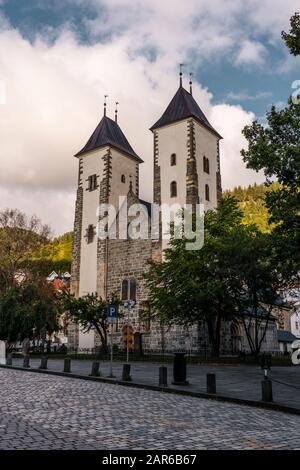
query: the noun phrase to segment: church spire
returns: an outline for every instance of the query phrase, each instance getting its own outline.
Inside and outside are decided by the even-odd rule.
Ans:
[[[104,95],[104,116],[106,116],[106,111],[107,103],[107,99],[108,95]]]

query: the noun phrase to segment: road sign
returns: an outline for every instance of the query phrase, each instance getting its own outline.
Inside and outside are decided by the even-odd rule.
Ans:
[[[118,309],[116,305],[110,304],[107,308],[107,318],[109,323],[116,323],[117,321],[118,313]]]
[[[122,331],[123,335],[124,349],[133,350],[134,348],[134,338],[133,329],[131,325],[124,325]]]

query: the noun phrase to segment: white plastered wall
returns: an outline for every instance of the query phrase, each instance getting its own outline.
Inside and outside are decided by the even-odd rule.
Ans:
[[[103,173],[104,165],[103,156],[107,153],[107,148],[102,148],[88,153],[82,157],[83,163],[83,173],[81,177],[83,189],[83,201],[82,224],[81,249],[80,272],[80,276],[79,297],[87,294],[96,292],[97,288],[97,238],[95,235],[93,242],[88,244],[85,235],[88,227],[91,223],[97,228],[97,209],[99,205],[100,189],[100,183],[103,178]],[[79,335],[79,349],[89,349],[94,347],[94,332],[84,333],[80,330]],[[97,182],[99,186],[95,191],[88,191],[88,177],[94,174],[98,176]]]
[[[218,139],[212,133],[195,121],[196,156],[197,164],[199,195],[200,203],[204,204],[205,210],[217,207],[217,190],[216,183],[217,163]],[[209,174],[205,173],[203,167],[203,156],[209,159],[209,164],[210,170]],[[206,201],[205,196],[205,186],[207,183],[209,187],[210,197],[210,201]]]

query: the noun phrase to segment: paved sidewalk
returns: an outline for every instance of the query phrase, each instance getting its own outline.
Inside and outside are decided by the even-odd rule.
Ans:
[[[191,385],[180,387],[172,385],[173,372],[173,368],[172,364],[168,364],[168,377],[169,387],[196,392],[206,392],[206,374],[212,372],[216,374],[217,386],[217,393],[221,395],[248,400],[261,400],[261,381],[263,378],[263,372],[258,366],[228,365],[187,365],[187,378]],[[300,366],[287,367],[281,366],[276,366],[271,368],[269,375],[273,380],[273,392],[274,402],[283,405],[295,408],[300,409]],[[133,362],[131,365],[131,375],[134,382],[150,385],[158,385],[158,373],[159,367],[163,364]],[[90,375],[92,361],[86,360],[71,360],[72,372],[77,374]],[[48,370],[63,371],[63,360],[48,359]],[[113,367],[114,374],[120,381],[122,373],[122,363],[114,362]],[[109,374],[109,362],[100,362],[100,367],[102,375],[106,378]],[[31,359],[30,363],[32,368],[37,368],[40,364],[40,359]],[[22,366],[24,360],[20,359],[13,359],[13,366]],[[284,382],[284,384],[277,383],[276,381]]]
[[[163,393],[144,389],[137,389],[104,383],[26,372],[20,370],[0,369],[0,450],[29,449],[67,449],[92,450],[103,449],[126,450],[151,449],[155,450],[232,449],[300,449],[300,417],[274,411],[209,400]]]

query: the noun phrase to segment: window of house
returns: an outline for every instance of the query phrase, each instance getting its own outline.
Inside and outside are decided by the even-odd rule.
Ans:
[[[171,162],[170,160],[171,166],[175,166],[176,164],[176,155],[174,152],[171,156]]]
[[[122,281],[121,294],[121,298],[123,301],[128,300],[128,281],[129,280],[125,279]]]
[[[87,237],[87,242],[88,244],[93,243],[94,239],[95,231],[94,227],[92,224],[88,226],[87,230],[86,239]]]
[[[121,177],[121,182],[124,183],[126,182],[126,179],[124,173]]]
[[[174,180],[172,183],[171,181],[170,188],[170,197],[177,197],[177,184]]]
[[[130,297],[129,295],[130,300],[136,300],[136,293],[137,285],[136,280],[135,278],[131,278],[130,281]]]
[[[207,183],[205,186],[205,197],[206,201],[210,201],[210,193],[209,186]]]
[[[97,176],[98,175],[94,174],[88,177],[88,188],[86,188],[90,191],[94,191],[93,190],[97,189],[98,185],[97,187]]]

